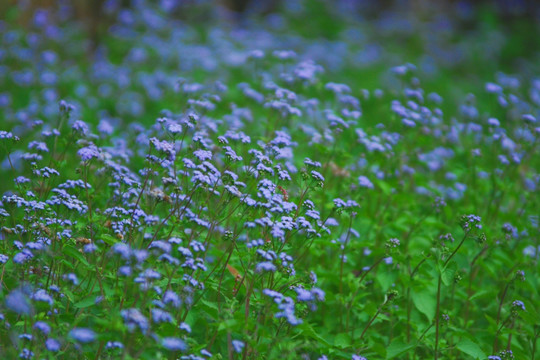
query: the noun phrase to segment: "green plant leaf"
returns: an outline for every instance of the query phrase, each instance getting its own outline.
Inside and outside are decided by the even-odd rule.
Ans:
[[[305,322],[297,326],[297,328],[301,334],[307,337],[311,338],[320,342],[326,345],[326,346],[330,346],[329,342],[323,338],[315,331],[311,325]]]
[[[106,243],[111,246],[118,242],[119,242],[119,240],[112,236],[108,234],[102,234],[100,238]]]
[[[413,344],[407,344],[400,340],[395,340],[388,346],[386,355],[386,359],[392,359],[407,352],[408,351],[414,348],[416,346]]]
[[[417,309],[427,317],[429,321],[432,321],[435,315],[436,306],[436,302],[434,294],[432,294],[424,290],[420,292],[412,292],[411,295],[414,304]]]
[[[76,259],[85,265],[89,267],[90,265],[84,256],[74,247],[70,245],[66,245],[62,250],[63,253],[72,257]]]
[[[346,333],[341,333],[337,335],[334,340],[334,346],[344,349],[350,347],[351,345],[351,339],[350,334]]]
[[[486,355],[485,354],[477,344],[471,340],[467,339],[462,339],[456,346],[459,350],[471,356],[476,359],[485,359]]]
[[[77,308],[84,308],[89,307],[95,304],[96,300],[96,296],[90,296],[74,304],[73,306]]]
[[[449,263],[442,269],[441,274],[441,278],[444,285],[449,286],[454,281],[454,277],[456,273],[457,269],[457,263],[454,261],[452,261]]]

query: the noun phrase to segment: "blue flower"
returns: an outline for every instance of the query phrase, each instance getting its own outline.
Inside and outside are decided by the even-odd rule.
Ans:
[[[86,328],[76,328],[70,331],[70,336],[75,340],[81,343],[89,343],[95,341],[96,336],[94,331],[90,329]]]
[[[50,338],[46,340],[45,345],[47,350],[52,352],[56,352],[59,351],[61,346],[59,342],[55,339]]]
[[[239,340],[232,340],[232,345],[234,349],[235,352],[240,353],[241,353],[244,347],[245,347],[245,343]]]
[[[27,315],[32,312],[32,307],[28,298],[24,292],[20,289],[16,289],[9,294],[5,299],[6,307],[12,311],[20,315],[24,314]]]
[[[184,341],[178,338],[172,337],[167,337],[162,339],[162,344],[165,349],[172,351],[183,351],[187,350],[187,346]]]

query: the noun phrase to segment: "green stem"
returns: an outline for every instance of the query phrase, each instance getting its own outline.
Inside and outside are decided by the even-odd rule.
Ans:
[[[440,304],[441,286],[441,282],[442,278],[440,274],[439,273],[438,280],[437,295],[435,320],[436,328],[435,344],[434,359],[437,360],[438,358],[438,347],[439,339],[440,309]]]

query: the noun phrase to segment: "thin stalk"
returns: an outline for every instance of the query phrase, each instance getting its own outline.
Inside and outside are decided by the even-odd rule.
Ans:
[[[381,311],[383,306],[381,305],[378,309],[374,316],[372,317],[366,326],[363,330],[358,341],[360,342],[364,336],[366,332],[371,325],[375,320],[377,318]],[[354,339],[354,337],[352,342],[355,343]]]
[[[434,359],[437,360],[438,358],[438,347],[439,339],[440,309],[440,303],[441,285],[442,277],[439,273],[438,280],[437,295],[435,321],[436,331],[435,344]]]

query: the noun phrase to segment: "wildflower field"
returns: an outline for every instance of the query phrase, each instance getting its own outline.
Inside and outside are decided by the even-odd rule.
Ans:
[[[276,11],[255,10],[267,2],[254,0],[251,11],[235,15],[219,1],[95,1],[102,7],[98,24],[81,16],[75,2],[57,1],[45,7],[31,6],[32,1],[6,1],[0,7],[0,359],[431,359],[532,360],[540,358],[540,40],[540,8],[532,2],[426,2],[422,8],[405,1],[390,2],[301,0],[281,1]]]

